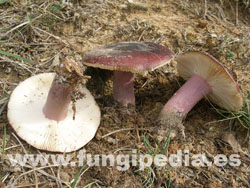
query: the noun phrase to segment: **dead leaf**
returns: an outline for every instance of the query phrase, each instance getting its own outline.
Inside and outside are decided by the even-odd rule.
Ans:
[[[58,66],[60,64],[59,55],[58,53],[54,58],[54,59],[51,66],[54,67]]]
[[[236,139],[233,133],[231,132],[225,132],[222,136],[222,140],[228,143],[232,148],[234,152],[243,152],[243,150],[242,150],[240,145]]]

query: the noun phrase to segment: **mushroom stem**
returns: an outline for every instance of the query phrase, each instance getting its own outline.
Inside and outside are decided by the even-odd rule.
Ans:
[[[56,76],[53,81],[51,87],[49,91],[45,105],[43,109],[43,112],[46,118],[57,121],[58,122],[63,120],[66,118],[69,105],[71,101],[71,99],[72,87],[68,84],[63,83],[62,81],[58,80],[57,76]]]
[[[130,72],[118,71],[114,71],[113,85],[113,89],[114,99],[123,105],[123,106],[127,106],[129,104],[135,105],[134,84],[134,74]]]
[[[166,104],[162,110],[160,116],[163,116],[169,113],[178,113],[179,117],[184,118],[191,109],[205,96],[212,92],[212,90],[210,86],[204,78],[198,75],[194,75],[176,92]]]

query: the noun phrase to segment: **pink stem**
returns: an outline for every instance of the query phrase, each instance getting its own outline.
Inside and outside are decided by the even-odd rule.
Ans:
[[[210,86],[204,78],[198,75],[194,75],[176,92],[166,104],[162,110],[161,113],[162,117],[163,115],[171,112],[175,113],[179,113],[180,117],[185,117],[190,110],[200,101],[203,97],[212,92],[212,90]]]
[[[43,109],[43,112],[46,118],[57,121],[58,122],[63,120],[66,118],[69,105],[71,101],[71,95],[72,89],[70,85],[64,83],[60,83],[56,78],[53,81],[53,82],[48,94],[46,103]]]
[[[113,88],[114,99],[120,103],[124,106],[126,106],[129,104],[135,105],[134,84],[134,74],[130,72],[118,71],[114,71]]]

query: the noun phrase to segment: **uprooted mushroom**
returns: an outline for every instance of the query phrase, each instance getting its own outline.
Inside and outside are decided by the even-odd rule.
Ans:
[[[94,137],[100,122],[100,110],[90,92],[86,89],[85,84],[88,77],[83,75],[84,70],[82,65],[69,58],[65,58],[57,68],[56,73],[45,73],[36,75],[29,78],[19,84],[12,93],[8,105],[8,118],[9,122],[17,134],[21,138],[31,145],[39,149],[57,152],[70,152],[78,149],[85,145]]]

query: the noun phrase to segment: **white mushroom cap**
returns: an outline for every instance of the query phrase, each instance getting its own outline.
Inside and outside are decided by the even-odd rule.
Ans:
[[[198,52],[192,51],[187,52],[177,56],[176,61],[178,62],[177,67],[180,76],[187,80],[195,74],[199,75],[205,79],[208,83],[212,89],[212,93],[207,96],[210,100],[219,106],[225,109],[232,111],[236,111],[241,109],[243,105],[243,99],[239,88],[237,84],[229,73],[220,62],[213,57],[205,53]]]
[[[72,102],[69,106],[67,116],[63,121],[58,122],[45,118],[42,110],[46,101],[48,93],[55,75],[54,73],[44,73],[29,78],[18,85],[11,95],[8,105],[8,118],[9,122],[19,137],[20,137],[28,143],[38,149],[56,152],[69,152],[74,151],[82,147],[90,141],[94,136],[100,123],[100,110],[93,97],[89,91],[85,88],[82,88],[82,92],[86,95],[81,99],[75,102],[76,109],[75,120],[73,120]]]

